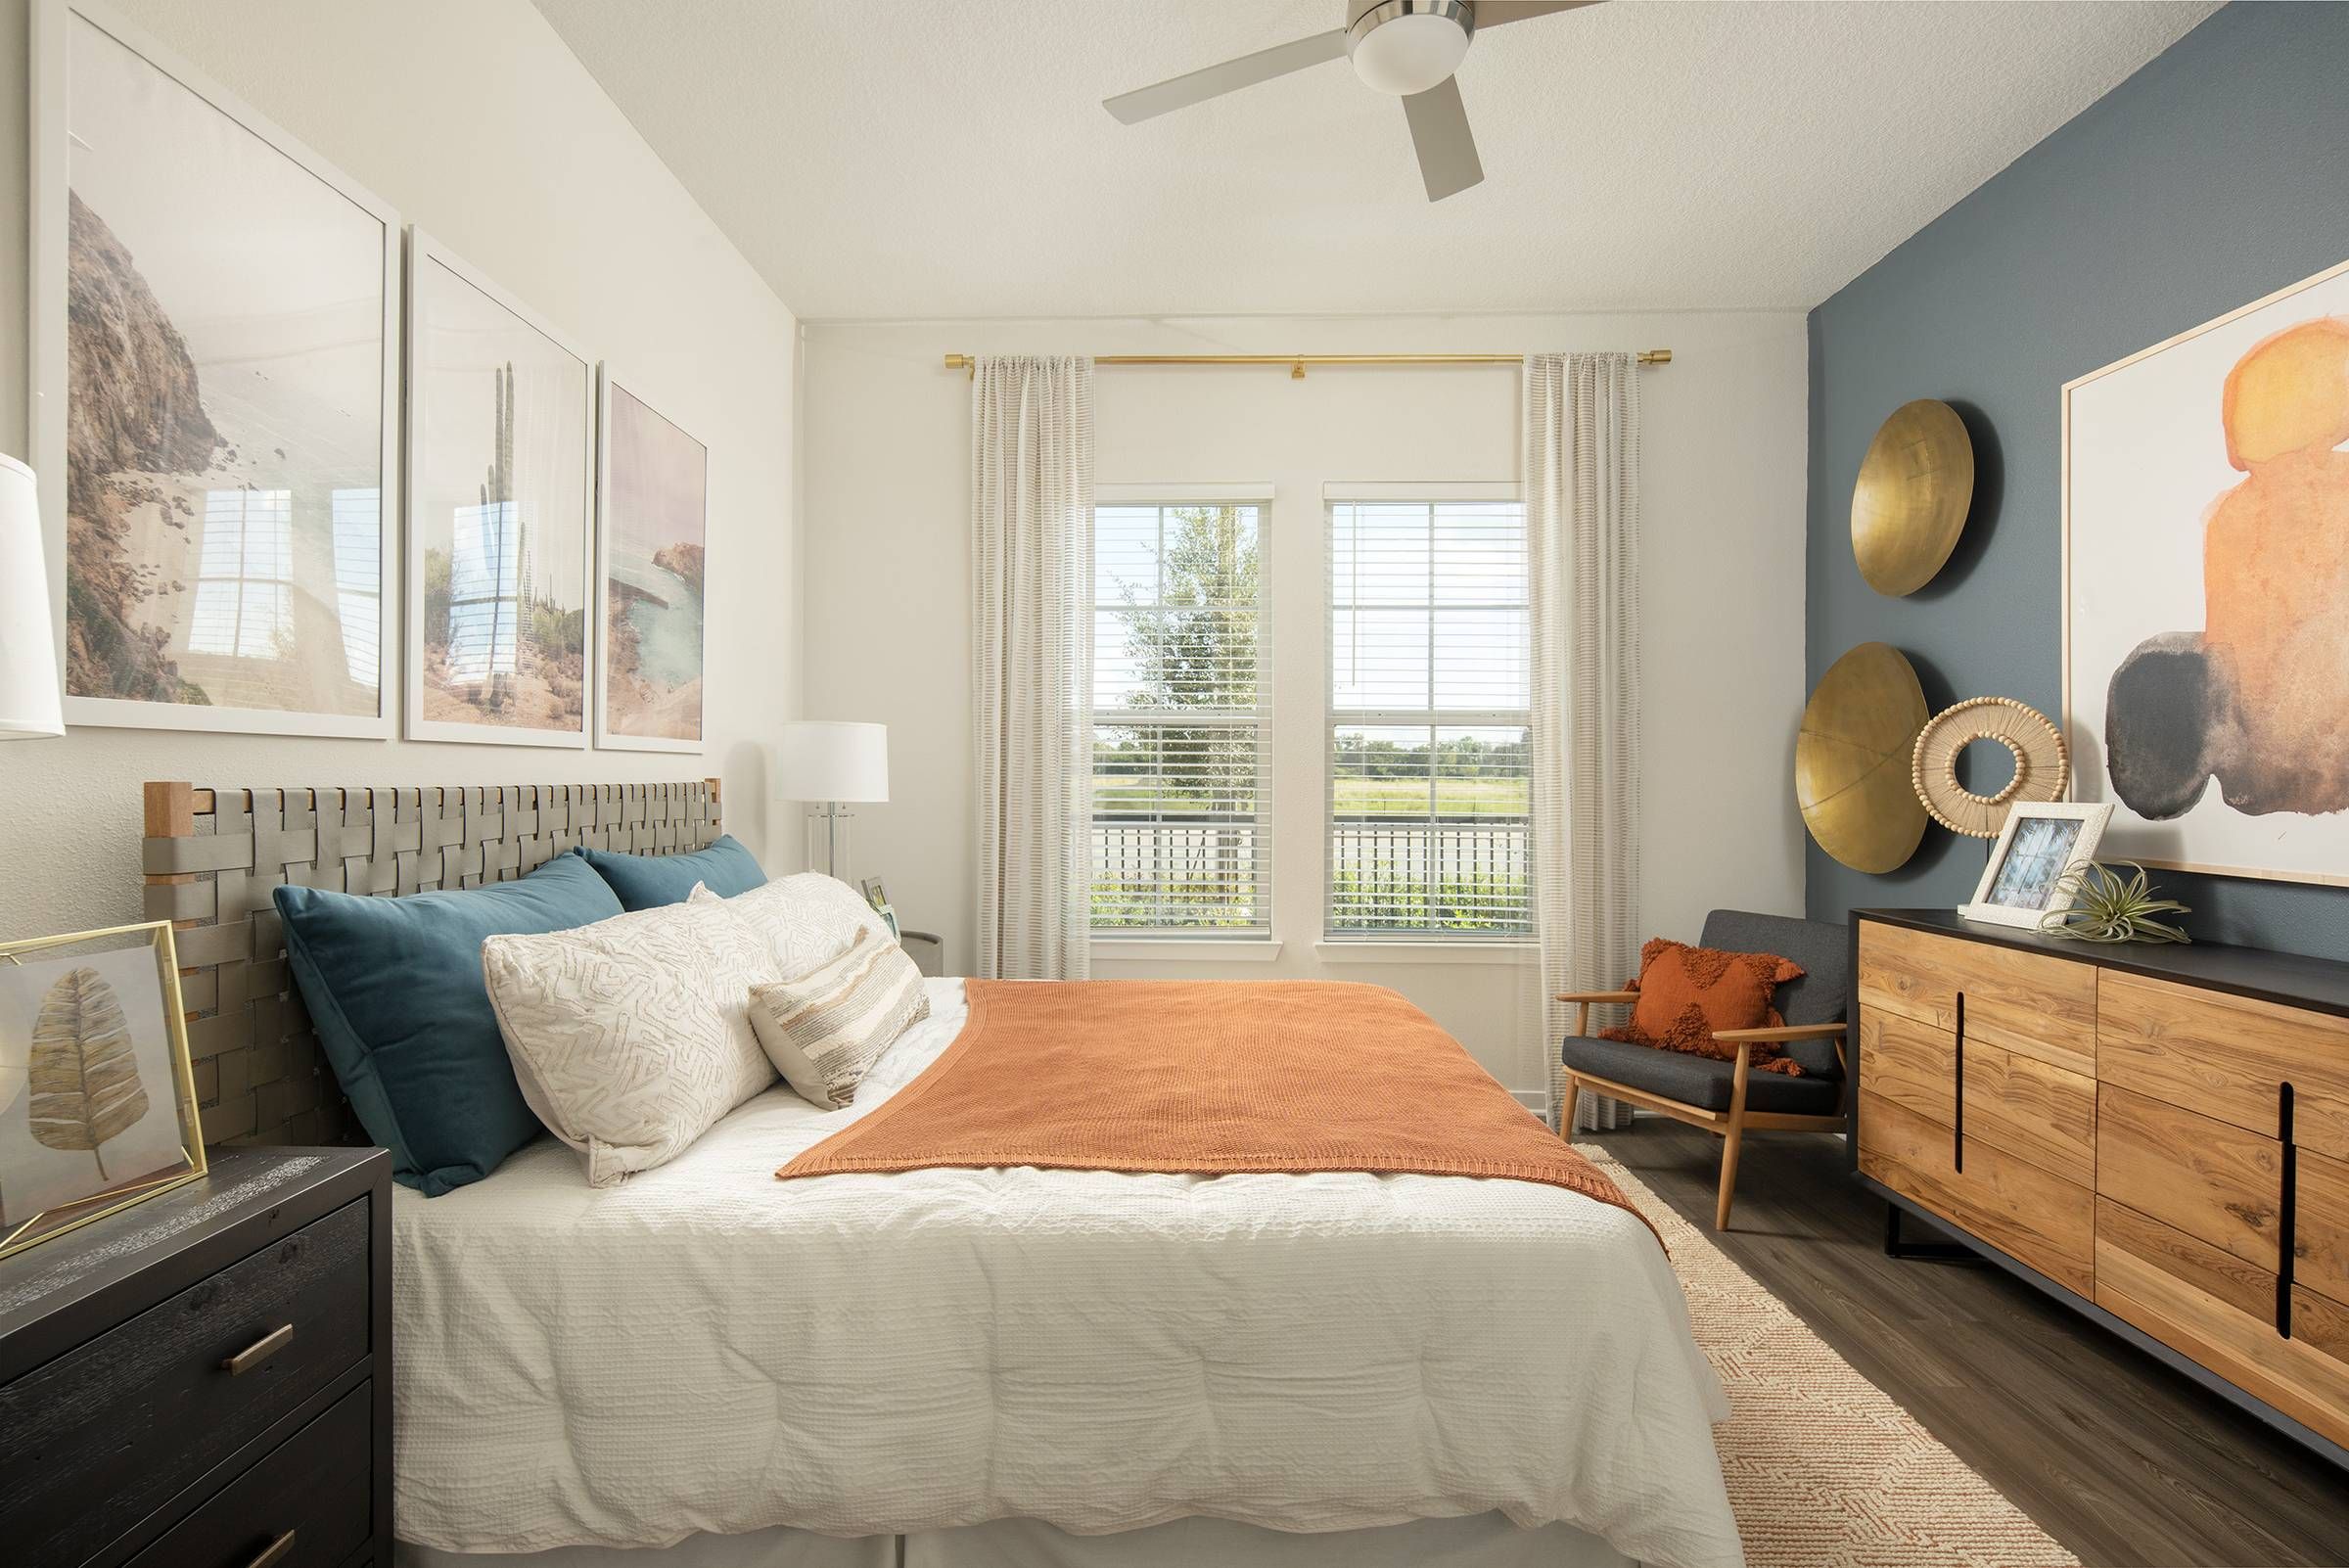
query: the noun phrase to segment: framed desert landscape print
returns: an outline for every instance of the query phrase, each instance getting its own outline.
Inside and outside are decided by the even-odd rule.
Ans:
[[[707,452],[701,443],[631,390],[630,382],[605,365],[601,373],[597,507],[600,675],[596,683],[596,746],[618,750],[696,752],[703,750],[706,661],[705,576],[707,530]]]
[[[30,1246],[207,1173],[171,923],[158,922],[0,944],[0,1256]]]
[[[2291,881],[2349,883],[2349,263],[2341,264],[2064,387],[2065,721],[2076,763],[2076,797],[2113,803],[2109,851],[2148,866]]]
[[[399,223],[392,209],[240,103],[94,5],[44,0],[34,8],[34,346],[38,468],[64,482],[44,486],[45,527],[62,540],[65,717],[73,724],[388,738],[394,731],[389,651],[393,574]]]
[[[416,229],[409,242],[408,360],[406,731],[410,738],[576,747],[587,745],[587,687],[590,665],[589,554],[593,480],[594,382],[591,359],[551,325]]]

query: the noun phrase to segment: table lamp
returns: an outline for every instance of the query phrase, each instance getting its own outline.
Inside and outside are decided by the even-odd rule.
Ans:
[[[878,723],[800,720],[785,723],[780,741],[775,798],[820,805],[821,809],[809,813],[810,818],[821,817],[825,824],[828,875],[839,876],[841,822],[854,814],[841,810],[843,804],[888,801],[887,726]]]
[[[35,479],[31,469],[15,459],[0,454],[0,740],[63,736],[64,730],[56,648]]]

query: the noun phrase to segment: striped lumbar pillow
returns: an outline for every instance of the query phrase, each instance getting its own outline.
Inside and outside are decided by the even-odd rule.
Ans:
[[[754,1032],[768,1057],[801,1096],[826,1111],[849,1105],[858,1084],[886,1048],[930,1008],[919,970],[902,948],[874,939],[871,932],[860,928],[845,951],[793,980],[752,986],[748,1010]]]

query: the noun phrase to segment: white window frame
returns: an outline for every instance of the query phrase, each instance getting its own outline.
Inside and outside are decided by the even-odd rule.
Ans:
[[[1534,945],[1530,798],[1526,823],[1528,856],[1527,930],[1521,934],[1419,928],[1390,932],[1334,928],[1335,738],[1339,725],[1453,728],[1531,724],[1530,649],[1528,706],[1522,710],[1484,710],[1339,711],[1335,705],[1337,613],[1336,609],[1335,508],[1348,503],[1398,503],[1420,504],[1522,502],[1522,486],[1514,481],[1454,481],[1416,482],[1331,482],[1321,486],[1323,576],[1323,718],[1319,745],[1322,770],[1320,932],[1313,948],[1323,962],[1395,960],[1448,963],[1515,963]]]
[[[1134,711],[1138,718],[1150,721],[1181,716],[1197,726],[1253,724],[1258,730],[1260,769],[1255,819],[1257,883],[1264,915],[1263,929],[1089,927],[1090,947],[1097,960],[1141,959],[1175,954],[1227,961],[1267,961],[1277,956],[1281,945],[1275,935],[1276,848],[1273,833],[1273,575],[1270,543],[1274,485],[1264,484],[1095,484],[1094,509],[1117,506],[1250,506],[1259,510],[1259,597],[1257,607],[1257,700],[1253,717],[1209,719],[1158,711]],[[1096,576],[1087,569],[1085,609],[1089,625],[1100,607]],[[1098,711],[1088,714],[1087,731],[1108,719]],[[1092,820],[1090,775],[1087,771],[1088,830]]]

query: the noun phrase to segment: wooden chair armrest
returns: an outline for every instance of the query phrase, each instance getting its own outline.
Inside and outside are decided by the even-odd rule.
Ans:
[[[1714,1038],[1719,1041],[1763,1043],[1820,1038],[1842,1038],[1846,1031],[1845,1023],[1835,1022],[1807,1025],[1791,1025],[1729,1031],[1714,1031]]]
[[[1573,992],[1557,993],[1553,999],[1563,1002],[1588,1004],[1604,1003],[1632,1003],[1637,1001],[1639,993],[1633,991],[1604,991],[1600,992]]]

